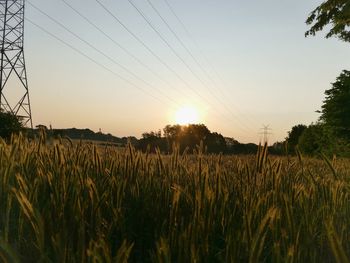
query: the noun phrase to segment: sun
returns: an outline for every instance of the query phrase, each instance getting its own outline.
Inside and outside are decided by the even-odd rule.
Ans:
[[[199,114],[197,109],[191,106],[185,106],[181,108],[175,113],[175,119],[176,123],[182,125],[195,124],[199,123]]]

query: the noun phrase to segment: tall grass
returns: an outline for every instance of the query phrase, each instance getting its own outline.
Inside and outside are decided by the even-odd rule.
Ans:
[[[39,141],[29,141],[22,136],[14,137],[10,143],[0,142],[0,261],[7,262],[319,262],[349,262],[350,250],[350,160],[328,160],[304,159],[299,152],[298,158],[269,158],[266,147],[260,148],[256,156],[247,157],[212,155],[205,154],[201,145],[193,155],[181,154],[176,150],[170,155],[140,153],[129,145],[123,150],[112,147],[99,148],[92,144],[73,143],[68,139],[58,140],[48,145],[43,134]]]

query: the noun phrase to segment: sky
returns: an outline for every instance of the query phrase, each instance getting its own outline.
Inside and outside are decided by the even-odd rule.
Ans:
[[[258,142],[261,138],[260,132],[264,124],[271,128],[270,143],[283,140],[292,126],[299,124],[310,124],[317,121],[324,96],[324,92],[344,69],[350,69],[350,45],[335,38],[325,40],[323,31],[315,37],[304,38],[304,34],[308,27],[304,24],[307,16],[322,1],[250,0],[167,0],[172,9],[167,5],[165,0],[99,0],[110,13],[103,9],[96,0],[65,0],[92,22],[100,31],[79,16],[61,0],[26,0],[25,55],[33,120],[34,125],[42,124],[56,128],[88,128],[117,136],[133,136],[140,137],[143,132],[161,129],[166,125],[175,123],[178,112],[185,107],[197,108],[200,122],[206,124],[209,129],[244,142]],[[40,12],[38,8],[65,26],[69,32]],[[152,8],[149,1],[169,25],[170,30]],[[153,30],[131,3],[135,5],[154,28]],[[129,31],[117,22],[116,17]]]

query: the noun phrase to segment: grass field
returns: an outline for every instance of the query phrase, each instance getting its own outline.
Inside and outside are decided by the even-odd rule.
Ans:
[[[282,157],[269,157],[266,148],[261,148],[256,156],[225,156],[204,154],[199,146],[197,153],[192,155],[181,154],[177,151],[167,157],[159,154],[143,154],[128,146],[122,150],[111,147],[98,147],[92,144],[73,144],[67,139],[58,140],[52,145],[48,146],[43,135],[39,141],[31,142],[22,137],[14,137],[10,144],[0,143],[0,261],[7,262],[340,262],[349,262],[350,250],[350,160],[304,159],[299,154],[296,158]]]

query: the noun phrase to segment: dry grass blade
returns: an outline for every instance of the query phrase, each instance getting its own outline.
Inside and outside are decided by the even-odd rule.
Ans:
[[[349,257],[347,256],[346,252],[343,247],[339,238],[331,221],[329,221],[325,224],[328,241],[330,245],[335,259],[337,263],[350,263]]]

